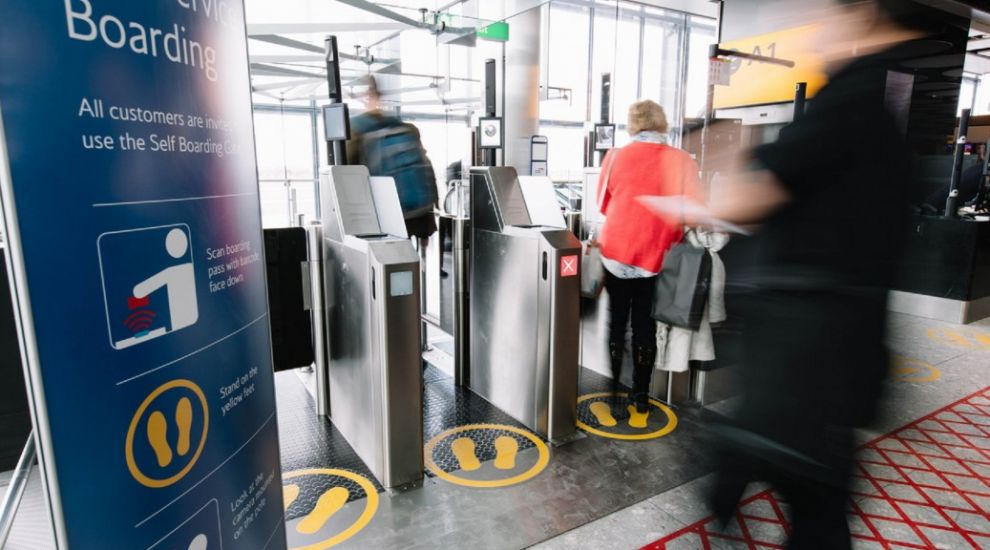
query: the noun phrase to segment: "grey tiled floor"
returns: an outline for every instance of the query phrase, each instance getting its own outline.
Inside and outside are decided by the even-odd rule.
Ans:
[[[655,442],[636,444],[588,437],[554,450],[551,463],[540,476],[520,486],[482,491],[456,486],[431,478],[419,489],[391,496],[383,493],[378,514],[368,527],[340,548],[428,548],[517,549],[531,546],[542,549],[585,548],[638,548],[710,515],[703,498],[711,479],[697,449],[701,430],[696,411],[681,411],[681,425],[673,435]],[[990,339],[985,343],[974,338],[977,334],[990,335],[990,320],[965,327],[897,315],[892,320],[890,344],[897,354],[930,364],[942,373],[938,381],[923,383],[891,382],[880,421],[864,438],[886,433],[990,385]],[[35,474],[7,550],[46,550],[53,547],[39,482]],[[6,476],[0,473],[0,496],[6,490]],[[713,408],[724,410],[726,403]]]
[[[860,434],[864,441],[875,438],[990,386],[990,321],[986,320],[966,327],[901,315],[893,315],[888,342],[894,354],[933,365],[941,374],[937,381],[920,383],[890,382],[881,410],[882,415],[873,428]],[[713,480],[710,475],[663,493],[531,547],[540,550],[587,548],[636,549],[653,542],[711,516],[705,501],[705,495]],[[731,409],[731,403],[724,402],[709,408],[721,412]],[[715,541],[715,549],[732,548],[727,543]],[[868,544],[856,542],[853,548],[872,548]],[[957,548],[947,539],[943,548]],[[764,487],[751,487],[749,491],[754,492]],[[692,544],[684,548],[701,548]],[[891,529],[899,528],[893,523]]]

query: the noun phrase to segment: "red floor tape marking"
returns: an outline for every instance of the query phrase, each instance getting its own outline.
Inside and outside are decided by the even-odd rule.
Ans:
[[[865,445],[860,452],[853,488],[854,502],[849,518],[856,548],[893,550],[908,549],[990,549],[990,387]],[[751,497],[741,503],[735,520],[726,531],[720,531],[714,518],[705,519],[646,546],[643,550],[746,548],[751,550],[784,549],[789,526],[784,513],[786,505],[776,494],[768,490]]]

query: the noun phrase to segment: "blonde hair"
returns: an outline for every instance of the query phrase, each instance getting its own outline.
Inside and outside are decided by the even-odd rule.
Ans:
[[[630,135],[635,135],[645,131],[650,131],[662,133],[667,133],[669,128],[667,118],[664,109],[658,104],[651,100],[642,100],[632,104],[629,109],[628,118],[628,131]]]

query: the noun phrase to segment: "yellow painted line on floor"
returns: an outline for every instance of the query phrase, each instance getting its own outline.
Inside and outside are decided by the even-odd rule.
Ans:
[[[288,509],[297,499],[300,493],[300,487],[295,484],[291,484],[283,487],[283,494],[284,510],[288,510]]]
[[[495,468],[502,470],[513,470],[516,466],[516,458],[518,453],[519,447],[518,441],[514,438],[509,436],[499,436],[495,441],[495,446],[497,454],[494,463]]]
[[[953,330],[935,328],[927,329],[926,336],[930,339],[937,342],[970,349],[975,347],[971,340],[961,333]]]
[[[974,336],[977,341],[984,347],[990,347],[990,335],[982,333],[976,333]]]
[[[314,541],[303,546],[293,547],[289,550],[325,550],[341,543],[353,537],[369,524],[377,512],[379,504],[379,495],[373,483],[365,477],[346,470],[318,468],[299,470],[283,474],[283,483],[308,476],[329,476],[340,477],[353,481],[365,492],[364,508],[361,514],[353,524],[333,536],[320,541]],[[323,495],[314,510],[301,524],[314,515],[323,503],[327,506],[320,513],[325,514],[339,502],[341,493],[335,489],[340,489],[347,493],[343,487],[335,487]],[[343,504],[347,501],[348,495],[344,495]],[[330,514],[327,519],[333,516]]]
[[[428,441],[424,449],[424,456],[426,468],[440,479],[462,486],[474,488],[495,488],[511,486],[530,480],[543,471],[549,462],[549,449],[545,442],[529,431],[509,425],[493,424],[471,424],[445,430]],[[435,452],[441,443],[456,438],[451,444],[452,450],[455,445],[466,449],[467,443],[458,443],[459,439],[470,439],[475,446],[472,436],[478,432],[500,434],[495,443],[497,454],[494,466],[497,470],[504,471],[507,477],[500,479],[477,480],[461,476],[458,471],[448,473],[438,466],[434,457]],[[519,442],[505,433],[518,435],[531,441],[538,453],[536,463],[524,471],[516,473],[520,468],[516,462]],[[504,438],[513,440],[514,452]],[[470,455],[474,456],[474,447]]]
[[[466,471],[474,471],[480,468],[481,464],[475,454],[476,448],[476,444],[471,438],[465,437],[460,437],[453,441],[451,445],[451,449],[460,466],[460,469]]]
[[[589,410],[595,417],[599,424],[605,427],[613,427],[617,425],[617,422],[612,413],[610,405],[606,402],[602,401],[598,401],[589,405]]]
[[[635,406],[631,405],[628,406],[629,416],[628,424],[631,428],[640,429],[644,429],[648,427],[649,408],[646,412],[640,413],[638,412]]]
[[[640,441],[660,438],[674,431],[678,423],[677,417],[673,410],[657,400],[650,398],[649,402],[652,408],[659,409],[667,419],[667,423],[659,429],[644,433],[625,433],[609,431],[601,428],[615,426],[591,426],[578,419],[577,426],[585,432],[607,438],[631,441]],[[598,403],[602,403],[608,406],[603,400],[613,398],[613,394],[609,392],[599,392],[578,397],[578,406],[585,402],[592,401],[588,406],[590,411]],[[638,429],[648,429],[648,423],[643,423],[643,419],[648,419],[648,414],[641,416],[635,412],[634,406],[631,410],[629,426]],[[619,394],[621,398],[627,394]]]
[[[906,383],[925,383],[937,381],[942,377],[942,372],[932,364],[922,361],[902,356],[894,356],[891,373],[896,381]]]

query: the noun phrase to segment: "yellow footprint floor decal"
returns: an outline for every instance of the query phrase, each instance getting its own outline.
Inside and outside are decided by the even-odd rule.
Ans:
[[[166,468],[172,461],[173,457],[173,453],[167,438],[167,431],[168,429],[166,417],[159,411],[155,411],[149,416],[147,427],[147,436],[150,444],[155,454],[159,467]]]
[[[602,401],[598,401],[591,404],[589,408],[590,412],[594,415],[600,425],[604,427],[613,427],[617,425],[617,420],[613,417],[610,405],[607,403]]]
[[[497,453],[494,463],[495,467],[500,470],[510,470],[515,468],[516,457],[518,453],[519,447],[518,441],[515,438],[507,436],[500,436],[495,441],[495,446]]]
[[[632,405],[627,407],[630,414],[629,421],[629,426],[632,428],[642,429],[647,427],[648,422],[649,410],[643,413],[637,412],[636,407]]]
[[[476,446],[473,440],[467,437],[460,437],[453,441],[451,445],[451,449],[458,461],[462,470],[467,471],[473,471],[480,468],[481,464],[475,454]]]
[[[297,524],[296,529],[300,534],[312,535],[318,532],[323,528],[333,515],[340,511],[348,501],[349,495],[348,490],[342,487],[334,487],[322,495],[318,501],[313,511]]]
[[[187,397],[183,397],[177,404],[176,413],[176,423],[178,427],[179,435],[176,450],[180,456],[184,456],[190,451],[190,444],[191,430],[193,419],[193,411],[191,402]]]
[[[300,487],[295,484],[291,484],[283,487],[283,491],[284,509],[287,510],[295,502],[298,497],[300,493]]]

